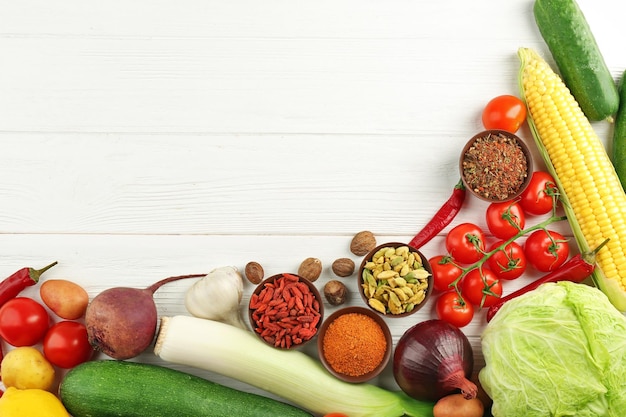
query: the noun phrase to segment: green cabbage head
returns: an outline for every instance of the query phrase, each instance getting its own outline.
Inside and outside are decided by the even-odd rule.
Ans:
[[[486,364],[479,374],[479,379],[486,392],[493,401],[492,414],[496,417],[562,417],[566,416],[587,417],[595,416],[626,417],[626,317],[613,306],[602,292],[591,286],[566,282],[544,284],[533,291],[507,302],[494,317],[483,332],[481,343]]]

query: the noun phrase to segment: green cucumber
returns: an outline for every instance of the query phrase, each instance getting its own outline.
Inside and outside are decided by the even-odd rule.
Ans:
[[[624,71],[619,85],[620,105],[616,114],[615,119],[612,143],[611,152],[611,159],[624,190],[626,190],[626,71]]]
[[[74,417],[201,417],[264,416],[305,417],[311,414],[288,404],[255,394],[240,391],[182,372],[165,367],[134,362],[110,360],[96,360],[83,363],[70,370],[62,381],[59,390],[61,400],[70,414]]]
[[[586,19],[575,0],[536,0],[533,8],[536,24],[554,59],[562,78],[576,99],[588,119],[595,121],[611,119],[618,109],[619,103],[619,96],[615,81],[609,71]]]

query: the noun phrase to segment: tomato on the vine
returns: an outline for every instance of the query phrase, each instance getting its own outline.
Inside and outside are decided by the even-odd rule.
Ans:
[[[461,292],[464,298],[471,304],[482,307],[489,307],[500,300],[502,293],[502,286],[500,281],[494,273],[486,267],[472,269],[462,280],[461,287]]]
[[[509,95],[500,95],[489,101],[485,107],[482,114],[482,120],[483,124],[486,129],[496,129],[503,130],[514,133],[519,129],[526,119],[527,113],[526,105],[522,100],[515,96]]]
[[[504,247],[504,248],[493,253],[487,260],[487,264],[492,272],[496,275],[498,279],[511,280],[520,277],[525,271],[527,267],[527,261],[522,246],[515,242],[511,242]],[[498,241],[490,246],[489,251],[490,252],[502,245],[506,241]]]
[[[505,202],[496,202],[489,204],[486,213],[486,221],[489,231],[497,238],[506,240],[514,236],[524,228],[525,224],[525,216],[521,205],[514,201],[509,201]]]
[[[548,231],[541,229],[530,234],[526,240],[523,249],[529,264],[541,272],[549,272],[558,269],[567,259],[569,255],[569,246],[564,236],[555,231]]]
[[[0,337],[13,346],[17,347],[34,345],[41,341],[49,327],[50,322],[50,318],[45,308],[39,303],[33,299],[26,297],[17,297],[10,300],[0,307]]]
[[[553,208],[558,191],[555,181],[551,174],[545,171],[535,171],[532,175],[529,184],[520,196],[519,204],[526,213],[533,215],[540,215],[549,213]]]
[[[474,308],[469,302],[465,300],[454,290],[449,290],[439,296],[436,302],[436,313],[438,318],[460,328],[465,326],[472,321],[474,314]]]
[[[445,291],[450,289],[450,285],[458,278],[460,277],[463,271],[455,264],[450,256],[446,255],[437,255],[428,259],[432,270],[433,280],[433,289],[437,291]]]
[[[43,343],[43,351],[44,355],[52,364],[62,368],[68,369],[87,361],[92,357],[94,350],[89,342],[87,332],[85,325],[79,322],[71,321],[62,321],[53,325],[46,334]]]
[[[484,254],[485,244],[485,235],[480,227],[472,223],[461,223],[449,231],[446,237],[445,242],[446,249],[452,258],[459,263],[468,264],[476,262],[482,258]]]

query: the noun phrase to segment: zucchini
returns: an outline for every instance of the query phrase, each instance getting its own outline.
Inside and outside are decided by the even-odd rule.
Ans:
[[[182,372],[162,366],[115,360],[96,360],[83,363],[70,370],[62,381],[59,390],[61,400],[72,417],[111,417],[115,416],[134,417],[197,417],[268,416],[303,417],[311,414],[288,404],[255,394],[240,391]]]
[[[626,191],[626,71],[624,71],[619,85],[620,105],[616,114],[613,135],[611,154],[611,159],[620,180],[622,186]]]
[[[533,8],[536,24],[552,55],[563,79],[588,119],[596,121],[607,119],[612,121],[612,116],[616,113],[619,103],[619,96],[615,81],[609,71],[586,19],[575,0],[536,0]]]

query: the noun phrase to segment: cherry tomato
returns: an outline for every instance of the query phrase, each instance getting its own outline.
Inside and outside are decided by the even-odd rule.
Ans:
[[[528,187],[524,190],[520,196],[519,204],[526,213],[533,215],[540,215],[549,213],[553,209],[555,198],[558,194],[558,189],[555,180],[548,172],[542,171],[535,171],[532,175]]]
[[[525,216],[521,205],[513,201],[506,202],[490,203],[486,211],[486,221],[489,231],[497,238],[506,240],[517,234],[525,225]]]
[[[454,264],[452,258],[447,255],[438,255],[429,259],[429,263],[431,267],[433,275],[433,289],[437,291],[445,291],[451,288],[448,286],[457,279],[463,272],[461,268]]]
[[[348,417],[348,415],[341,413],[328,413],[330,414],[326,414],[322,417]]]
[[[557,232],[553,231],[547,231],[540,229],[530,234],[526,240],[523,249],[529,264],[541,272],[548,272],[559,268],[567,259],[569,255],[569,247],[567,241],[564,236]]]
[[[35,345],[42,340],[49,327],[50,318],[45,308],[35,300],[25,297],[17,297],[5,303],[0,309],[0,337],[10,344],[16,347]]]
[[[436,304],[436,313],[438,318],[447,322],[457,327],[464,327],[472,321],[474,314],[474,308],[470,303],[466,301],[454,290],[446,291],[438,297]]]
[[[520,277],[525,271],[527,267],[527,261],[522,246],[515,242],[511,242],[502,249],[496,252],[487,260],[487,264],[491,271],[495,274],[498,279],[511,280]],[[489,251],[491,251],[502,245],[505,241],[499,241],[490,246]]]
[[[502,293],[502,286],[496,275],[489,268],[483,267],[474,269],[467,274],[463,279],[461,285],[461,292],[464,298],[470,303],[476,306],[483,307],[489,307],[500,300]]]
[[[484,255],[485,243],[485,237],[484,233],[480,227],[471,223],[462,223],[450,230],[446,237],[445,242],[446,249],[453,259],[460,263],[469,264],[473,263],[481,259]]]
[[[526,119],[527,111],[525,103],[517,97],[510,95],[502,95],[494,98],[488,102],[482,113],[482,120],[483,124],[486,129],[499,129],[514,133],[519,129]]]
[[[44,355],[52,364],[62,368],[68,369],[87,361],[91,358],[94,351],[89,342],[86,327],[82,323],[73,321],[62,321],[53,325],[48,331],[45,336],[43,344],[43,351]]]

